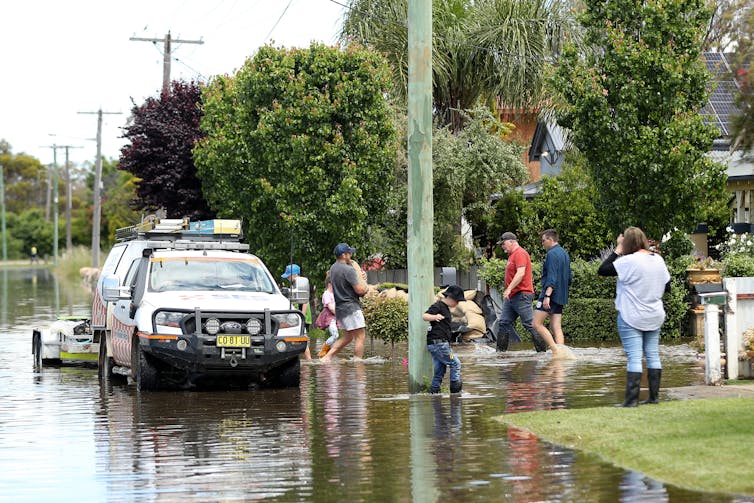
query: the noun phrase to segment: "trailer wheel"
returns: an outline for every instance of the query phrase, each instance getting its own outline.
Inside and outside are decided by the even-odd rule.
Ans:
[[[298,387],[300,383],[300,359],[297,357],[274,370],[270,380],[268,381],[270,386],[282,388],[291,387]]]
[[[141,347],[139,343],[138,336],[134,336],[132,344],[132,350],[134,353],[132,373],[134,376],[138,391],[154,391],[159,388],[160,374],[158,367],[153,356],[145,352]]]
[[[42,358],[41,337],[41,333],[37,330],[33,330],[32,342],[32,346],[33,364],[34,370],[39,371],[42,367]]]

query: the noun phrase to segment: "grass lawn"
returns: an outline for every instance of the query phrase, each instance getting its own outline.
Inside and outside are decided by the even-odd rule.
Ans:
[[[573,409],[507,414],[496,418],[506,425],[529,431],[546,441],[595,454],[606,461],[621,467],[641,472],[655,479],[687,489],[722,493],[754,495],[754,399],[746,398],[666,401],[656,405],[645,405],[634,408],[605,407],[584,409]]]

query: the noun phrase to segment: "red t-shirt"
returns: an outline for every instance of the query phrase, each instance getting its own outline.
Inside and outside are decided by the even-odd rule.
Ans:
[[[509,294],[511,297],[519,292],[529,293],[534,294],[532,271],[532,267],[530,257],[527,251],[519,245],[509,256],[506,268],[505,282],[506,286],[510,284],[518,268],[523,267],[526,269],[523,277],[519,283]]]

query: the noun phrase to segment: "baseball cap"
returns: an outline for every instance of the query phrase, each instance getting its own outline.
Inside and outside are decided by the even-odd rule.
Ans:
[[[517,236],[514,233],[510,232],[504,232],[500,237],[497,243],[498,244],[500,244],[508,240],[517,240]]]
[[[286,269],[284,273],[281,277],[283,278],[287,278],[293,274],[298,275],[300,274],[300,269],[299,265],[295,264],[291,264],[286,267]]]
[[[442,293],[446,297],[450,297],[458,302],[465,301],[464,292],[459,286],[455,285],[451,285]]]
[[[334,249],[334,255],[337,257],[345,253],[350,253],[352,254],[356,252],[356,249],[352,247],[346,243],[339,243]]]

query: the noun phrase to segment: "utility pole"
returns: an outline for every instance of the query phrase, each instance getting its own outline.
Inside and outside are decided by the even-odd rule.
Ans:
[[[408,157],[409,165],[408,188],[408,242],[409,308],[409,393],[425,391],[432,377],[432,363],[426,347],[426,323],[422,319],[422,314],[433,300],[433,191],[432,156],[432,0],[409,0],[408,5]]]
[[[95,168],[93,207],[92,249],[92,267],[99,268],[100,264],[99,256],[100,252],[101,187],[102,165],[101,146],[102,118],[103,114],[121,114],[121,112],[103,112],[101,108],[96,112],[79,112],[79,114],[97,114],[98,118],[97,133],[96,138],[97,146]]]
[[[70,173],[69,156],[69,149],[74,148],[83,148],[81,147],[65,145],[61,147],[65,149],[65,167],[66,189],[66,211],[65,215],[66,219],[66,253],[70,254],[72,250],[72,234],[71,230],[72,208],[72,186]]]
[[[0,164],[0,231],[2,234],[2,260],[7,262],[7,239],[6,230],[5,207],[5,198],[4,177],[4,173],[3,166],[4,165]]]
[[[53,265],[57,267],[58,245],[58,177],[57,154],[57,149],[61,147],[56,144],[47,147],[53,149],[52,183],[52,196],[53,218]]]
[[[166,34],[164,39],[152,38],[131,37],[130,41],[142,41],[151,42],[155,44],[162,41],[164,45],[163,52],[163,81],[162,92],[165,93],[169,92],[171,65],[171,47],[172,43],[204,44],[203,40],[194,40],[172,39],[170,31]]]

